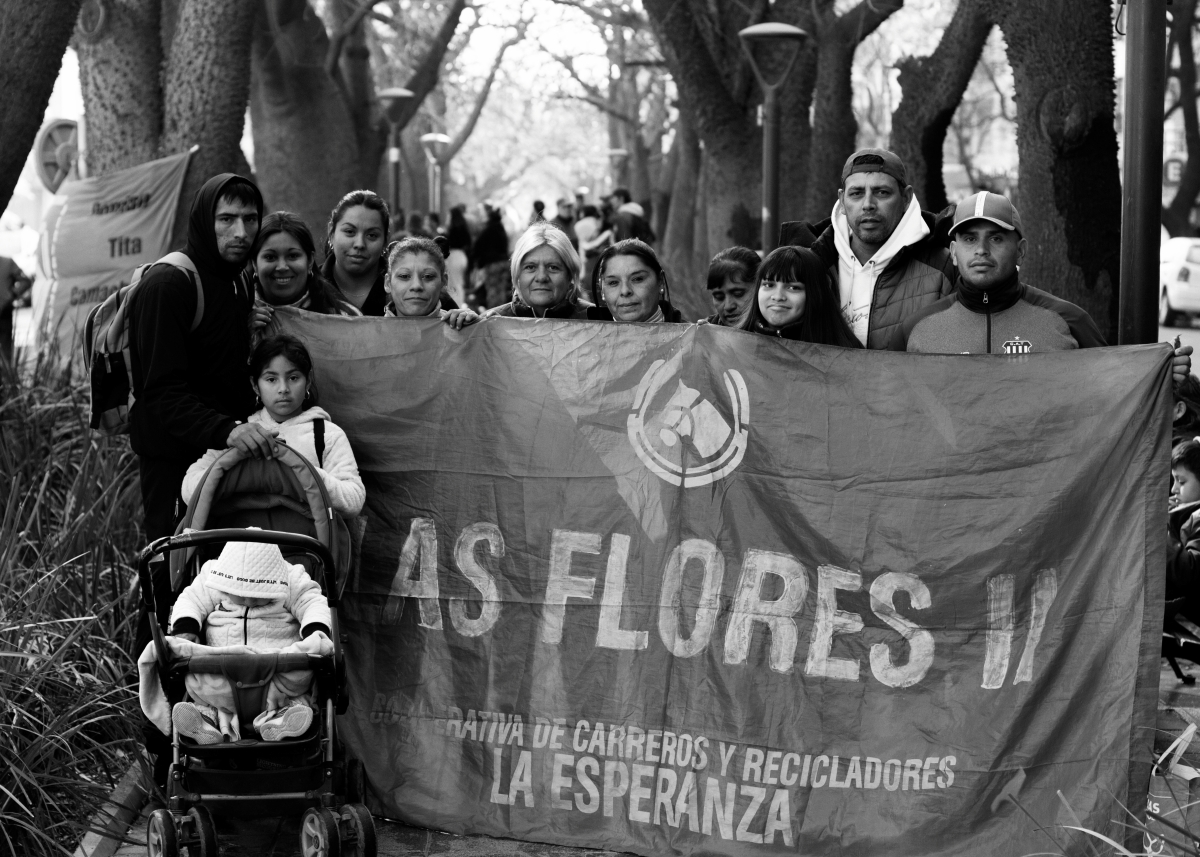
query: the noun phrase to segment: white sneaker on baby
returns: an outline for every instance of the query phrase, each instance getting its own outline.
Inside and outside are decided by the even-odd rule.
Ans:
[[[176,703],[172,711],[172,720],[176,733],[191,738],[199,744],[204,745],[220,743],[228,740],[222,732],[215,718],[209,715],[198,705],[188,702]]]
[[[302,735],[306,732],[312,723],[313,711],[307,704],[299,703],[277,710],[268,718],[254,723],[264,741],[277,741]]]

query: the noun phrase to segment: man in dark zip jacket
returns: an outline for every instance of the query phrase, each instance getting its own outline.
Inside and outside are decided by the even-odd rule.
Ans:
[[[262,216],[262,196],[251,181],[233,174],[221,174],[205,183],[192,202],[185,251],[198,271],[205,304],[198,325],[193,329],[198,307],[197,287],[188,272],[165,263],[147,271],[130,302],[130,346],[135,402],[130,414],[130,438],[137,460],[148,541],[174,533],[181,486],[187,468],[210,448],[237,447],[254,456],[270,455],[275,439],[258,425],[245,422],[255,403],[246,372],[249,349],[249,316],[254,302],[241,278]],[[150,568],[157,618],[164,630],[173,599],[165,561]],[[171,751],[162,734],[147,721],[143,729],[148,749],[156,755],[155,780],[163,784]],[[135,660],[150,639],[150,614],[143,610],[136,633],[133,653]]]
[[[956,207],[951,246],[960,274],[956,293],[909,317],[893,334],[889,347],[893,350],[940,353],[1017,354],[1102,346],[1106,344],[1092,318],[1078,306],[1020,282],[1017,269],[1027,250],[1019,213],[1006,197],[984,191],[967,198]]]
[[[783,223],[779,242],[812,249],[825,263],[841,313],[859,342],[868,348],[885,349],[894,330],[909,316],[952,292],[955,277],[954,264],[946,248],[945,230],[949,218],[922,211],[906,178],[906,167],[898,156],[884,149],[864,149],[852,154],[843,167],[841,185],[831,218],[815,224],[801,221]]]
[[[1105,341],[1091,317],[1079,306],[1020,282],[1018,268],[1027,248],[1018,211],[1006,197],[984,191],[962,200],[955,209],[951,248],[960,274],[955,293],[908,318],[894,333],[888,347],[900,351],[963,354],[1022,354],[1105,346]],[[1174,383],[1181,383],[1190,373],[1192,347],[1176,348],[1172,368]]]

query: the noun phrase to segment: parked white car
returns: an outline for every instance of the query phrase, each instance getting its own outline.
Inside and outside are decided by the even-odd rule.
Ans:
[[[1160,248],[1159,324],[1165,326],[1189,326],[1191,319],[1200,313],[1200,238],[1170,238]]]

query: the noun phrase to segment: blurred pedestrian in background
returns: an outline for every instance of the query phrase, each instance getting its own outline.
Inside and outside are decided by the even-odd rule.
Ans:
[[[474,279],[476,288],[484,292],[484,307],[496,307],[508,302],[512,294],[512,284],[508,265],[509,241],[507,232],[502,222],[502,212],[495,203],[485,202],[482,206],[485,224],[473,246],[471,255],[474,267]]]
[[[13,343],[13,311],[16,300],[24,296],[31,286],[31,280],[11,258],[0,255],[0,359],[11,362]]]

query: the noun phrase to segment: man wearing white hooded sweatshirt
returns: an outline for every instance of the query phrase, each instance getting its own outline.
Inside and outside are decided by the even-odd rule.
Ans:
[[[956,270],[943,236],[936,237],[935,216],[922,211],[906,178],[905,164],[894,153],[881,149],[864,149],[852,154],[843,167],[841,188],[830,219],[814,225],[802,221],[783,224],[780,243],[809,247],[828,264],[831,281],[837,283],[842,313],[857,338],[868,348],[886,349],[893,331],[909,316],[953,292]]]

